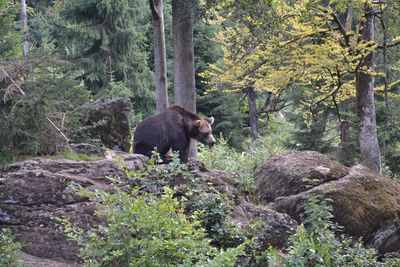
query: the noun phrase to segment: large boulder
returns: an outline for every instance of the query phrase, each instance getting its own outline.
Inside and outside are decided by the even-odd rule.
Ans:
[[[275,211],[270,208],[261,205],[257,205],[246,201],[243,201],[235,206],[228,218],[227,221],[235,225],[240,228],[245,228],[249,227],[254,223],[261,223],[261,227],[259,230],[258,239],[261,245],[260,249],[265,250],[270,246],[277,248],[284,248],[289,237],[296,229],[298,225],[296,221],[286,214],[280,213]]]
[[[303,204],[307,197],[313,194],[332,199],[333,212],[335,221],[344,227],[346,233],[355,237],[362,237],[366,245],[377,249],[381,254],[400,250],[400,183],[383,176],[363,166],[357,166],[350,168],[343,166],[316,152],[305,151],[301,152],[297,151],[294,152],[281,153],[266,160],[258,169],[255,174],[255,178],[257,190],[257,196],[260,202],[279,212],[287,213],[299,222],[303,221],[304,215]]]
[[[123,98],[118,98],[110,101],[96,101],[92,103],[89,111],[85,119],[85,123],[90,126],[96,125],[92,130],[93,136],[99,138],[104,145],[110,149],[119,150],[126,152],[128,152],[130,148],[130,143],[131,137],[129,125],[129,115],[132,109],[132,105],[131,102]]]
[[[112,159],[103,159],[91,162],[57,159],[37,158],[9,165],[0,170],[0,228],[7,227],[11,229],[19,241],[24,245],[23,250],[26,254],[23,258],[24,263],[27,255],[31,255],[38,262],[37,258],[42,259],[49,259],[58,261],[60,265],[77,262],[79,248],[65,237],[57,218],[67,218],[80,227],[86,228],[99,223],[99,219],[94,215],[96,204],[73,190],[68,186],[73,182],[87,188],[113,190],[107,177],[111,175],[125,175],[120,171],[119,164]],[[146,163],[146,157],[141,155],[120,155],[121,159],[127,165],[135,169],[144,167]],[[46,265],[50,267],[59,265]],[[43,266],[36,263],[35,266]]]
[[[312,151],[292,151],[277,154],[272,156],[257,168],[254,174],[256,193],[261,203],[268,203],[278,197],[295,195],[310,188],[332,180],[336,180],[348,174],[349,170],[348,168],[338,163],[331,160],[328,156]]]

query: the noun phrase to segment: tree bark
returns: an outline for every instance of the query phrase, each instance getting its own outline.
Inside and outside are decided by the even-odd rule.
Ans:
[[[362,164],[377,172],[381,172],[381,162],[380,153],[377,135],[376,118],[374,102],[374,83],[375,77],[369,72],[373,70],[374,64],[374,54],[372,51],[365,59],[361,67],[363,68],[367,67],[369,71],[363,70],[358,70],[356,78],[356,89],[357,107],[359,122],[359,139]],[[362,40],[369,41],[374,41],[374,18],[373,9],[370,4],[366,3],[364,7],[365,20],[362,31]]]
[[[165,37],[164,23],[163,6],[163,0],[149,0],[149,3],[152,15],[152,22],[154,41],[154,64],[155,72],[156,100],[156,109],[157,113],[159,113],[168,107],[168,100],[167,77],[166,48]]]
[[[346,32],[347,32],[351,31],[352,27],[353,19],[354,15],[354,11],[352,6],[350,2],[347,7],[347,15],[345,24],[345,28]]]
[[[339,161],[349,167],[352,162],[353,158],[353,152],[354,152],[350,145],[351,140],[350,129],[350,122],[346,120],[341,120],[340,123],[340,148],[338,149],[337,156]]]
[[[175,104],[180,106],[192,112],[196,113],[196,102],[195,79],[194,57],[193,34],[193,25],[192,4],[192,0],[172,0],[173,37],[174,57],[174,94]],[[192,139],[189,152],[189,158],[197,158],[197,142]]]
[[[28,29],[28,19],[27,15],[26,2],[25,0],[21,0],[20,3],[21,4],[20,11],[19,15],[21,28],[23,31],[23,35],[22,39],[23,43],[23,55],[24,57],[28,57],[29,53],[29,48]]]
[[[258,114],[257,110],[256,101],[256,93],[254,89],[254,87],[250,86],[246,89],[247,93],[248,100],[249,106],[249,121],[251,132],[251,136],[252,140],[256,140],[259,134]]]

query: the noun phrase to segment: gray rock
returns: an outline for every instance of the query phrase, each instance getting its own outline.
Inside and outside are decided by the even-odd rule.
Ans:
[[[101,124],[94,128],[92,132],[93,136],[98,137],[105,146],[111,149],[125,151],[123,152],[128,152],[130,148],[130,143],[131,137],[129,125],[129,115],[132,109],[132,105],[131,102],[123,98],[119,98],[105,102],[101,101],[96,101],[91,105],[90,110],[85,119],[85,122],[88,126],[97,123]]]
[[[256,170],[254,175],[256,192],[260,202],[266,204],[278,197],[287,196],[299,193],[311,188],[332,180],[336,180],[348,174],[349,170],[348,168],[338,163],[331,160],[328,156],[312,151],[290,151],[276,154],[264,161]]]
[[[264,162],[257,171],[255,179],[258,186],[257,191],[257,198],[263,203],[269,203],[269,207],[279,212],[288,214],[298,222],[302,222],[304,217],[303,203],[308,196],[315,194],[332,199],[334,220],[344,227],[346,233],[356,238],[362,237],[366,245],[377,249],[381,253],[385,253],[400,250],[400,184],[394,180],[384,177],[361,165],[350,168],[345,167],[316,152],[304,151],[306,152],[296,152],[282,153],[272,157]],[[315,178],[315,182],[311,183],[306,181],[302,183],[303,178]]]
[[[240,228],[246,228],[255,222],[261,222],[262,224],[258,237],[261,244],[261,249],[265,250],[270,246],[277,248],[283,248],[285,245],[290,235],[295,231],[298,224],[286,214],[277,212],[267,207],[254,204],[244,201],[234,207],[234,208],[228,219],[228,221],[236,225]]]
[[[67,239],[64,234],[60,223],[57,218],[67,218],[76,225],[85,228],[101,223],[100,219],[94,215],[97,205],[86,197],[81,195],[70,188],[69,184],[73,182],[87,188],[93,189],[114,190],[107,178],[110,175],[119,175],[124,177],[124,173],[120,171],[119,164],[113,159],[104,159],[91,162],[75,161],[60,159],[37,158],[33,160],[23,161],[6,166],[0,170],[0,228],[6,227],[11,229],[18,240],[24,245],[23,250],[26,254],[43,259],[47,259],[59,261],[61,266],[74,266],[79,260],[77,256],[79,251],[77,245]],[[141,155],[120,155],[121,161],[125,164],[135,168],[140,168],[146,166],[147,158]],[[42,265],[34,266],[48,266],[44,260]]]
[[[80,154],[85,154],[87,155],[100,157],[104,157],[105,155],[106,150],[103,148],[90,144],[80,143],[82,144],[71,144],[70,147],[73,152]]]

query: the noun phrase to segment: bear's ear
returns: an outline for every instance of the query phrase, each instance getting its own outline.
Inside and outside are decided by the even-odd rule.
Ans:
[[[206,116],[205,121],[206,119],[207,123],[208,121],[211,126],[214,122],[214,117],[207,118]]]
[[[193,126],[199,128],[201,127],[202,123],[202,121],[200,120],[196,120],[195,122],[194,120]]]

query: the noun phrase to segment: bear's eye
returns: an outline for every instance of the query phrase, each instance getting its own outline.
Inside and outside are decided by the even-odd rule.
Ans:
[[[203,138],[207,138],[209,134],[208,132],[204,133],[201,133],[201,135]]]

